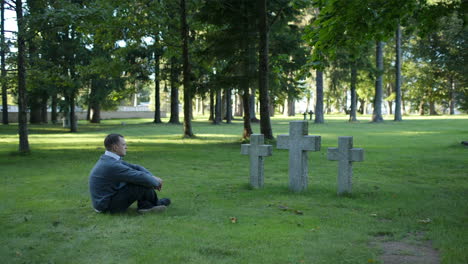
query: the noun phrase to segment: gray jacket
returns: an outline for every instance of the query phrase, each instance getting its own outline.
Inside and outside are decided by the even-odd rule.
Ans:
[[[117,160],[107,155],[102,155],[92,170],[89,177],[89,186],[93,207],[99,211],[105,211],[108,207],[111,198],[117,191],[128,183],[140,185],[148,187],[155,188],[160,184],[147,169],[139,165],[131,164],[121,160]]]

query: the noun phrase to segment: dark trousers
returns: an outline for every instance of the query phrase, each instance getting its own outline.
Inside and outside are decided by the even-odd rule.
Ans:
[[[137,200],[137,205],[138,209],[143,209],[150,208],[154,206],[158,205],[158,198],[156,193],[153,188],[132,184],[128,184],[123,187],[112,197],[107,211],[111,213],[116,213],[123,212],[132,204]]]

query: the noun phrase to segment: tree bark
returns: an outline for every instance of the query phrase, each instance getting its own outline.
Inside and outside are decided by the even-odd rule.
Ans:
[[[274,117],[275,111],[275,102],[274,98],[270,95],[269,105],[269,109],[270,117]]]
[[[450,98],[449,109],[449,113],[450,115],[454,115],[455,113],[455,83],[453,77],[451,77],[450,80],[450,92],[449,94]]]
[[[240,85],[241,85],[240,89],[242,92],[242,96],[240,101],[239,99],[240,105],[239,109],[243,108],[242,109],[241,114],[243,111],[243,133],[242,138],[245,140],[250,138],[250,136],[253,132],[251,127],[250,94],[249,96],[250,78],[250,74],[251,66],[250,62],[251,56],[250,58],[251,43],[250,24],[249,21],[250,18],[247,14],[246,0],[241,1],[242,7],[242,13],[243,17],[242,24],[243,31],[245,35],[241,40],[241,43],[243,51],[242,64],[243,62],[243,74]]]
[[[99,87],[98,86],[97,80],[93,79],[91,82],[90,102],[90,109],[92,113],[92,114],[89,119],[90,123],[100,123],[100,112],[101,110],[100,101],[97,96]]]
[[[227,105],[226,104],[226,89],[224,89],[222,90],[222,94],[221,101],[222,99],[221,107],[221,111],[222,115],[221,113],[222,120],[226,120]]]
[[[235,116],[243,116],[244,109],[243,106],[243,98],[242,96],[243,90],[239,89],[237,94],[236,96],[237,100],[237,104]]]
[[[316,97],[315,114],[315,118],[314,123],[315,123],[319,124],[324,123],[324,114],[323,103],[324,99],[323,92],[323,72],[319,70],[316,70]]]
[[[424,100],[421,100],[419,104],[419,113],[422,117],[423,116],[425,111],[424,107],[425,103]]]
[[[40,124],[41,122],[41,107],[40,98],[37,97],[37,94],[36,94],[29,96],[29,107],[30,111],[29,118],[29,123],[32,124]]]
[[[351,101],[349,122],[353,122],[357,121],[357,96],[356,92],[357,76],[357,68],[355,62],[351,67],[351,81],[350,85]]]
[[[161,118],[161,112],[160,91],[160,56],[158,52],[158,50],[154,51],[155,67],[155,111],[153,123],[162,123]]]
[[[429,101],[429,111],[430,113],[428,114],[433,115],[438,115],[438,114],[435,108],[435,102],[433,101]]]
[[[366,101],[363,99],[358,98],[359,104],[360,102],[360,108],[359,106],[358,112],[362,115],[364,114]]]
[[[5,53],[6,45],[5,41],[4,22],[5,21],[4,16],[5,7],[4,9],[5,0],[1,0],[1,29],[0,52],[1,74],[2,104],[2,123],[5,125],[9,124],[8,115],[8,105],[7,88],[6,77],[7,73],[5,65]]]
[[[191,71],[190,67],[188,45],[189,32],[188,28],[186,12],[186,0],[180,0],[181,12],[181,35],[183,42],[182,50],[183,58],[183,75],[184,97],[184,137],[194,137],[192,130],[191,120],[192,106],[192,100],[190,82]]]
[[[75,106],[76,95],[75,92],[76,87],[73,85],[72,89],[69,91],[70,115],[70,132],[74,133],[77,132],[77,118],[75,112],[76,109]],[[74,50],[71,55],[68,59],[70,64],[69,68],[70,76],[72,80],[76,80],[75,63],[75,61],[76,51]],[[76,40],[76,36],[74,28],[72,26],[71,31],[71,37],[70,41]]]
[[[214,124],[216,125],[221,124],[222,120],[222,97],[221,92],[218,88],[215,93],[215,113],[213,123]]]
[[[92,113],[93,111],[92,117],[90,121],[92,123],[100,123],[101,117],[101,106],[99,102],[97,102],[93,104],[92,109]]]
[[[259,16],[259,33],[260,37],[259,48],[259,77],[260,109],[260,124],[261,134],[263,134],[266,139],[274,139],[272,130],[271,126],[269,108],[269,85],[268,81],[269,73],[268,57],[269,47],[268,33],[267,22],[267,0],[258,0]]]
[[[92,79],[91,82],[90,103],[90,109],[92,113],[89,118],[90,123],[100,123],[100,110],[101,112],[100,101],[98,95],[99,84],[96,79]]]
[[[171,72],[170,76],[171,96],[171,111],[169,123],[174,124],[180,124],[179,117],[179,95],[176,78],[177,78],[175,57],[171,57]]]
[[[72,93],[69,98],[70,106],[70,132],[75,133],[73,132],[77,132],[77,121],[75,111],[76,110],[75,105],[75,95],[72,91]]]
[[[22,1],[16,1],[16,14],[18,27],[17,42],[17,56],[18,78],[18,105],[19,111],[18,115],[19,129],[19,153],[29,153],[30,149],[28,137],[27,120],[27,104],[26,77],[25,53],[26,49],[25,44],[25,33],[26,27],[25,22],[23,18],[23,12]]]
[[[210,112],[209,119],[207,120],[211,121],[214,121],[215,108],[214,89],[212,88],[210,88],[210,93],[209,91],[210,95],[209,94],[210,98]]]
[[[45,123],[44,124],[48,123],[48,114],[47,110],[48,106],[47,101],[48,103],[48,97],[49,97],[47,93],[45,91],[42,95],[41,100],[41,123]]]
[[[244,85],[242,100],[243,98],[244,112],[244,116],[243,123],[244,127],[243,132],[243,139],[248,139],[253,132],[251,126],[250,110],[249,99],[250,98],[249,93],[249,85],[248,83],[249,81],[247,76],[245,76],[245,79],[248,79],[243,81],[243,87]]]
[[[232,89],[228,89],[230,88],[226,89],[226,122],[227,124],[231,124],[232,122],[232,97],[231,92],[232,94]]]
[[[377,41],[376,48],[376,61],[377,71],[375,85],[374,106],[373,113],[372,122],[382,122],[383,120],[381,109],[382,109],[383,86],[383,42],[379,41]]]
[[[287,100],[288,112],[287,110],[288,114],[286,115],[291,116],[295,116],[295,98],[293,96],[289,95]]]
[[[399,23],[398,23],[396,31],[395,40],[395,50],[396,54],[395,65],[396,68],[395,73],[396,74],[395,79],[395,106],[394,121],[402,121],[401,104],[402,100],[401,87],[401,67],[402,63],[401,40],[401,28]]]
[[[57,107],[57,96],[55,93],[52,95],[51,104],[51,121],[54,125],[55,124],[58,122]]]

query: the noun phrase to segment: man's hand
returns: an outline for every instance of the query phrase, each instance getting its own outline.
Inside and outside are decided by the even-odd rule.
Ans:
[[[155,176],[153,176],[159,183],[159,187],[158,185],[155,189],[159,191],[161,191],[163,183],[163,180]]]

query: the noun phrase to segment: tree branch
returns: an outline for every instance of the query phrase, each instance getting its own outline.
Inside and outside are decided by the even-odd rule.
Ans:
[[[271,22],[267,27],[267,29],[268,33],[270,29],[278,19],[285,8],[286,7],[282,7],[279,11],[276,16],[274,16],[273,20]]]
[[[14,10],[16,10],[16,6],[12,5],[12,4],[5,0],[4,3],[5,4],[6,4],[11,8]],[[16,0],[19,1],[21,0]]]

